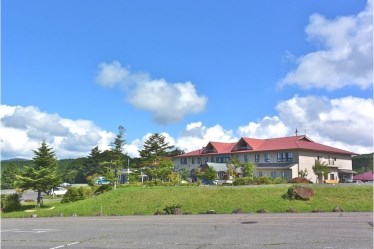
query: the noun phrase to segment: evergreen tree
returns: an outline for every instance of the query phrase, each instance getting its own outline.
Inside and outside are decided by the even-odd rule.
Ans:
[[[59,179],[57,173],[57,162],[54,151],[43,141],[38,149],[33,151],[35,155],[33,159],[33,166],[25,166],[24,170],[20,174],[16,176],[16,183],[15,185],[19,188],[26,190],[27,189],[32,189],[38,193],[37,198],[37,205],[40,206],[41,202],[41,193],[44,192],[46,193],[59,184]]]
[[[125,128],[121,126],[120,125],[118,129],[118,133],[116,136],[111,148],[112,154],[111,166],[113,171],[113,188],[116,189],[119,177],[119,173],[122,168],[123,170],[124,164],[123,166],[125,159],[125,154],[123,153],[124,145],[126,144],[126,140],[124,138],[125,132]]]
[[[101,152],[98,147],[99,146],[95,146],[91,151],[88,157],[87,158],[87,162],[85,166],[85,173],[86,177],[89,176],[91,176],[95,174],[102,174],[105,172],[100,164],[101,158]]]
[[[16,179],[16,175],[20,173],[20,170],[18,169],[16,164],[12,163],[9,163],[1,173],[1,189],[13,189],[14,187],[14,183]]]
[[[174,146],[170,146],[168,142],[165,141],[165,137],[162,135],[158,133],[154,133],[145,141],[143,146],[143,150],[140,150],[139,152],[143,166],[156,166],[159,162],[161,160],[165,157],[166,157],[170,156],[168,152],[174,148]]]

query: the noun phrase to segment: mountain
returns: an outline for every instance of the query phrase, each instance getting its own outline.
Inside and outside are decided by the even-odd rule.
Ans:
[[[370,153],[368,154],[364,154],[356,156],[352,158],[352,169],[357,172],[360,173],[371,171],[373,171],[373,159],[374,153]]]

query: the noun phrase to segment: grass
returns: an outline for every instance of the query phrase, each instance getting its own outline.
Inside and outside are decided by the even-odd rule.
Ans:
[[[62,204],[55,201],[45,200],[45,207],[32,211],[39,217],[64,216],[71,216],[75,214],[79,216],[112,215],[151,215],[158,211],[163,212],[164,207],[170,205],[177,204],[181,205],[182,213],[196,214],[205,213],[209,210],[215,210],[218,214],[230,213],[234,210],[239,208],[246,212],[255,212],[261,208],[273,213],[285,212],[289,209],[294,209],[298,212],[310,212],[314,210],[318,210],[329,212],[336,206],[343,208],[347,212],[358,211],[373,212],[373,185],[345,186],[319,185],[312,185],[315,195],[311,201],[289,200],[282,198],[290,185],[284,184],[282,185],[271,185],[236,187],[227,187],[213,186],[205,187],[201,186],[189,187],[131,187],[114,190],[101,195],[84,200],[72,203]],[[9,213],[2,213],[2,218],[11,217],[30,217],[31,213],[24,211],[27,209],[35,209],[35,204],[27,203],[23,208],[25,210]]]

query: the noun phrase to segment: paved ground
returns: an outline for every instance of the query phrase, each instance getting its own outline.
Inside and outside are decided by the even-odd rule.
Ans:
[[[298,249],[302,248],[341,249],[373,249],[373,213],[307,213],[305,214],[255,214],[209,215],[157,216],[88,217],[35,218],[19,219],[2,219],[1,240],[1,248],[26,248],[30,249],[39,248],[55,249],[60,248],[91,248],[123,248],[210,249],[245,248]]]

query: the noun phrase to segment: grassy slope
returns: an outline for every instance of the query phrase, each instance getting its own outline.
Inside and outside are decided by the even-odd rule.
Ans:
[[[373,189],[372,185],[366,186],[358,186],[336,187],[329,185],[316,185],[312,186],[315,192],[315,197],[310,201],[285,200],[281,197],[286,192],[289,185],[269,185],[267,186],[239,187],[150,187],[135,187],[119,189],[85,200],[67,204],[62,204],[54,202],[46,203],[46,208],[34,212],[39,216],[60,216],[61,212],[65,216],[70,216],[75,213],[79,216],[94,216],[100,214],[102,209],[102,215],[150,215],[154,213],[158,210],[162,212],[166,205],[177,204],[181,204],[183,213],[191,213],[193,214],[204,213],[208,210],[214,210],[218,213],[230,213],[235,209],[240,208],[246,212],[254,212],[262,208],[270,212],[285,212],[288,208],[293,208],[300,212],[310,212],[316,209],[330,212],[334,207],[338,206],[342,207],[345,211],[373,211]],[[29,217],[31,214],[23,211],[6,214],[2,214],[2,217]],[[55,206],[51,211],[45,209]],[[32,204],[27,208],[33,208]]]

